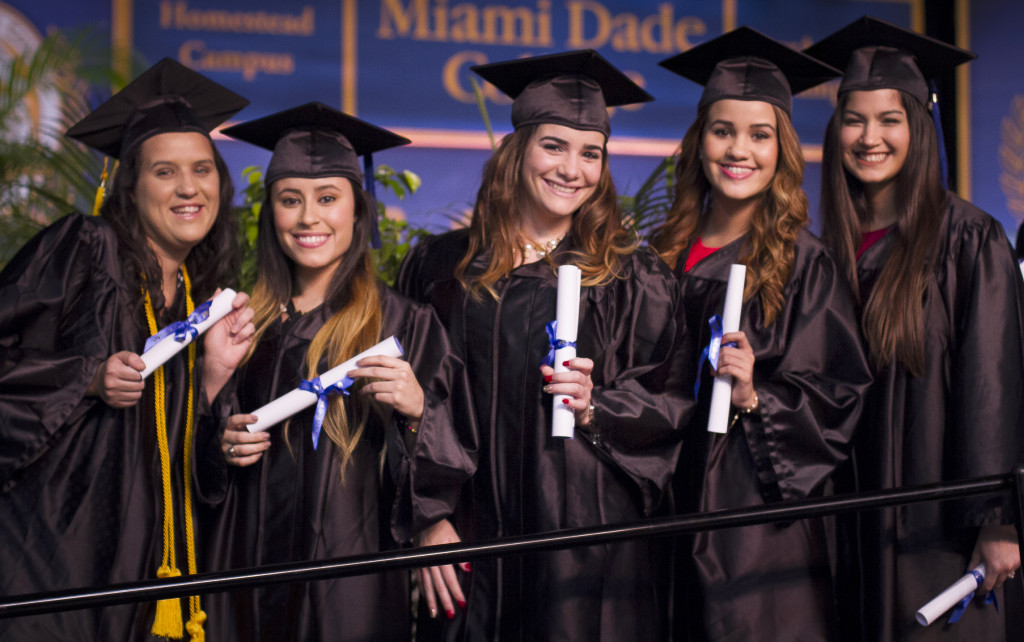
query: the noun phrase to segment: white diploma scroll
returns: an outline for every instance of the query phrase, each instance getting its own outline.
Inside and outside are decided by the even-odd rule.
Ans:
[[[745,280],[746,266],[741,264],[733,264],[730,269],[722,318],[722,328],[723,334],[739,330]],[[722,375],[714,378],[711,398],[708,431],[722,434],[727,433],[731,400],[732,377],[727,375]]]
[[[573,345],[559,348],[555,351],[553,367],[555,373],[570,371],[562,363],[575,358],[577,353],[575,345],[578,332],[580,293],[581,285],[581,270],[573,265],[563,265],[558,267],[558,279],[556,313],[556,339],[572,343]],[[553,400],[552,425],[552,437],[574,438],[575,412],[563,399],[572,399],[566,395],[554,395]]]
[[[184,341],[179,342],[175,337],[173,332],[161,338],[155,345],[140,355],[146,367],[142,372],[142,377],[145,378],[169,360],[194,340],[192,333],[186,333]],[[208,317],[194,326],[197,332],[197,336],[202,334],[218,321],[232,311],[232,302],[237,292],[231,289],[225,289],[211,300]]]
[[[293,415],[315,404],[319,396],[312,392],[296,388],[262,407],[250,413],[258,417],[257,422],[247,426],[249,432],[264,431]],[[320,375],[321,386],[325,389],[343,380],[349,372],[357,367],[356,363],[366,357],[381,355],[399,358],[404,354],[403,350],[396,337],[392,336],[387,339]]]
[[[985,564],[981,563],[970,572],[964,575],[949,587],[922,607],[916,613],[916,620],[923,626],[928,626],[961,601],[971,593],[977,590],[981,583],[977,579],[973,572],[979,573],[983,579],[987,570]]]

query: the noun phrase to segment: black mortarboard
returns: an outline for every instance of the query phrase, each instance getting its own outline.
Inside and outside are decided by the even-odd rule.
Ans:
[[[715,101],[726,98],[767,102],[782,108],[787,114],[792,115],[792,95],[810,88],[840,75],[839,71],[749,27],[743,26],[660,62],[660,66],[706,87],[697,106],[701,108]]]
[[[411,143],[409,139],[351,116],[319,102],[311,102],[233,126],[222,131],[226,135],[273,151],[264,179],[266,186],[284,177],[317,178],[338,176],[349,178],[358,184],[365,181],[357,156],[364,156],[365,178],[368,193],[373,197],[372,153],[378,151]],[[373,246],[379,248],[381,243],[375,218],[371,229]],[[371,201],[372,214],[376,217],[376,203]]]
[[[602,132],[607,138],[610,134],[610,123],[606,107],[652,101],[653,97],[596,52],[588,49],[473,66],[472,70],[506,94],[513,98],[512,121],[514,128],[537,124],[560,124],[576,129]]]
[[[839,89],[840,94],[855,90],[895,89],[904,91],[912,95],[923,104],[927,105],[930,93],[927,80],[946,70],[975,58],[977,54],[868,16],[864,16],[806,49],[805,53],[846,71]]]
[[[151,136],[161,133],[194,131],[205,135],[249,104],[248,100],[170,58],[165,58],[140,75],[68,130],[66,134],[107,155],[120,158],[132,148]]]

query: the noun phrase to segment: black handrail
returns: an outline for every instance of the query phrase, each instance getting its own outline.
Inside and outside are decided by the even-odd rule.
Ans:
[[[778,521],[785,521],[914,503],[1005,492],[1011,492],[1016,496],[1017,528],[1021,549],[1024,554],[1024,466],[1019,466],[1008,474],[957,482],[932,484],[900,489],[789,501],[763,506],[656,519],[626,524],[573,529],[533,535],[506,538],[477,543],[444,545],[341,558],[275,565],[263,567],[120,584],[102,588],[76,589],[9,597],[0,601],[0,618],[5,618],[225,591],[243,587],[252,588],[274,584],[316,580],[471,561],[505,555],[529,553],[640,538],[659,537]]]

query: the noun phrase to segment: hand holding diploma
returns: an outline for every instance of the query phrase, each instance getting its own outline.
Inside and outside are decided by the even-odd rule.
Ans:
[[[249,414],[256,416],[257,420],[247,427],[250,432],[264,431],[291,416],[313,405],[318,403],[318,416],[322,415],[326,405],[326,396],[335,386],[346,388],[353,382],[347,375],[356,368],[356,363],[365,358],[377,355],[397,358],[404,354],[400,343],[392,336],[363,352],[322,374],[311,382],[304,382],[305,385],[291,391]],[[318,431],[314,428],[314,447],[318,439]]]
[[[737,332],[739,328],[745,282],[746,266],[741,264],[733,264],[730,269],[722,318],[722,324],[723,340],[726,335]],[[713,383],[708,425],[708,431],[723,434],[727,432],[728,426],[730,405],[732,401],[733,376],[720,371]]]
[[[578,267],[571,265],[563,265],[558,267],[558,279],[555,322],[548,327],[550,351],[543,364],[553,368],[553,376],[569,372],[569,363],[576,358],[576,345],[578,330],[581,277],[581,272]],[[552,417],[552,437],[573,438],[576,414],[580,402],[571,392],[555,387],[556,383],[553,378],[545,390],[554,393]],[[564,378],[560,377],[556,385],[562,385]],[[589,390],[586,402],[585,408],[589,407]],[[585,375],[589,381],[589,369]]]
[[[984,583],[986,570],[986,566],[983,562],[964,575],[949,587],[917,611],[916,616],[917,621],[923,626],[929,625],[940,617],[951,608],[959,603],[964,607],[969,603],[978,587]],[[955,615],[950,619],[951,623],[959,620],[959,615]]]
[[[212,299],[200,306],[184,321],[179,321],[163,329],[147,340],[141,359],[145,365],[141,377],[146,377],[183,349],[196,338],[233,310],[233,301],[237,293],[230,288],[224,290]]]

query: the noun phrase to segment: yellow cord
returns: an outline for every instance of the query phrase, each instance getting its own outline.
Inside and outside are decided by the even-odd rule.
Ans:
[[[157,436],[160,458],[164,505],[162,563],[156,575],[161,578],[181,576],[181,571],[177,568],[174,542],[173,505],[169,449],[166,422],[166,407],[164,370],[161,366],[153,374]],[[196,348],[194,341],[188,345],[187,376],[188,385],[183,460],[183,482],[185,509],[187,568],[189,575],[197,572],[196,563],[191,480],[191,457],[193,433],[193,373],[196,356]],[[179,598],[158,600],[152,631],[153,635],[178,639],[182,637],[182,619]],[[191,619],[186,627],[193,642],[202,642],[205,638],[202,624],[207,618],[200,608],[199,596],[189,596]],[[157,334],[156,317],[148,290],[144,287],[145,310],[151,334]],[[190,316],[194,310],[189,276],[183,264],[182,271],[185,288],[186,313]]]

